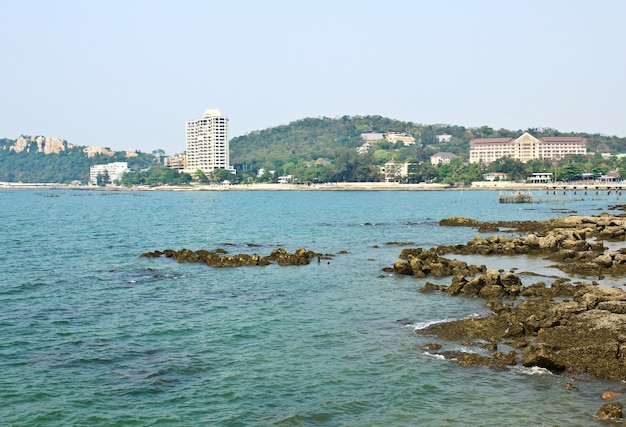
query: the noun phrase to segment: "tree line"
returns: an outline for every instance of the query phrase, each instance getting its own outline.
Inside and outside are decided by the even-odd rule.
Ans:
[[[563,133],[551,128],[531,128],[524,130],[495,129],[485,126],[474,128],[452,125],[429,125],[395,120],[378,116],[346,116],[338,118],[309,118],[296,121],[289,124],[254,132],[232,139],[230,143],[231,160],[237,172],[239,182],[276,182],[279,176],[291,175],[294,182],[381,181],[379,167],[392,159],[397,163],[410,162],[409,176],[404,179],[408,182],[452,182],[465,183],[482,179],[482,174],[488,172],[505,172],[509,174],[509,179],[522,180],[534,172],[551,172],[556,174],[557,179],[568,179],[579,173],[592,173],[594,168],[619,167],[615,162],[596,159],[593,154],[587,158],[565,157],[554,164],[532,161],[526,164],[504,158],[486,167],[464,163],[461,159],[469,157],[469,143],[472,139],[499,137],[515,138],[527,131],[537,138],[552,136],[581,136],[587,139],[588,152],[617,154],[626,150],[626,138],[586,133]],[[407,133],[415,137],[415,144],[407,146],[400,142],[393,143],[383,140],[374,145],[367,154],[357,154],[356,150],[362,143],[361,134],[370,132],[383,133]],[[438,151],[452,152],[461,158],[448,165],[437,167],[430,166],[430,157]],[[448,139],[440,142],[437,135],[449,135]],[[260,176],[256,176],[259,170],[266,171]]]
[[[165,169],[160,161],[163,150],[156,150],[151,154],[138,152],[138,157],[126,158],[124,152],[117,152],[113,156],[99,155],[89,157],[82,151],[84,147],[72,147],[58,154],[37,153],[35,146],[18,154],[8,149],[15,141],[5,139],[0,141],[0,181],[17,182],[50,182],[67,183],[77,180],[88,183],[90,165],[126,161],[132,171],[118,184],[127,185],[184,185],[194,182],[200,183],[230,181],[234,183],[277,182],[280,176],[290,175],[293,182],[358,182],[382,180],[379,167],[392,159],[397,163],[409,162],[409,175],[401,180],[412,182],[466,183],[482,179],[482,174],[488,172],[507,172],[511,180],[522,180],[534,172],[552,172],[559,180],[571,180],[578,176],[623,168],[621,161],[614,157],[605,160],[598,152],[616,154],[626,151],[626,138],[584,133],[571,133],[567,135],[586,137],[590,156],[566,157],[554,163],[531,161],[525,164],[506,158],[494,162],[487,167],[464,162],[469,156],[469,141],[476,138],[499,137],[517,138],[524,130],[494,129],[487,126],[469,128],[461,126],[436,124],[427,125],[374,116],[346,116],[334,118],[308,118],[234,138],[230,142],[231,163],[237,171],[236,176],[223,171],[211,176],[195,173],[189,174]],[[366,154],[358,154],[356,150],[362,143],[361,134],[370,132],[379,133],[406,133],[415,137],[415,144],[406,146],[401,142],[378,141]],[[429,158],[438,151],[451,152],[461,157],[448,165],[432,166]],[[535,137],[566,135],[550,127],[525,129]],[[450,135],[445,140],[439,141],[438,135]]]

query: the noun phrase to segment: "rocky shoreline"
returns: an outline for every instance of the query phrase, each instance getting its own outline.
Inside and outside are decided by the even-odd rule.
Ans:
[[[491,232],[500,233],[487,237],[477,236],[464,244],[446,246],[442,245],[429,249],[405,247],[392,267],[383,268],[386,272],[418,278],[450,278],[450,284],[425,283],[420,290],[423,294],[438,292],[453,297],[483,298],[491,312],[487,316],[437,323],[414,331],[421,336],[432,337],[438,340],[427,344],[424,349],[443,358],[456,360],[461,366],[485,366],[495,370],[505,371],[516,365],[544,368],[554,373],[582,374],[613,381],[626,381],[626,290],[600,286],[605,275],[621,278],[626,270],[626,247],[610,251],[604,243],[624,242],[626,238],[626,214],[614,215],[604,213],[598,216],[572,216],[544,221],[501,221],[493,223],[458,217],[441,220],[439,225],[472,227],[483,233]],[[223,247],[213,251],[185,249],[177,250],[169,249],[140,254],[146,258],[173,258],[180,263],[197,262],[213,267],[263,266],[276,263],[281,266],[309,264],[313,261],[329,260],[334,256],[300,248],[291,253],[282,248],[274,249],[269,255],[249,254],[230,254]],[[525,255],[542,257],[554,261],[555,267],[568,274],[583,277],[574,283],[569,277],[541,277],[541,281],[525,286],[515,268],[508,271],[489,269],[483,265],[472,265],[449,255],[477,255],[494,256]],[[604,419],[622,419],[622,405],[619,400],[626,387],[606,394],[607,403],[598,411],[597,417]],[[459,342],[468,350],[447,349],[445,342]],[[576,386],[568,383],[572,391]]]
[[[459,217],[442,220],[440,226],[473,226],[482,232],[505,230],[509,233],[528,233],[523,237],[496,235],[486,238],[478,236],[465,244],[432,248],[405,248],[396,262],[384,271],[421,278],[435,278],[452,277],[449,286],[428,282],[419,290],[424,293],[438,292],[451,296],[461,296],[484,299],[491,312],[489,316],[439,323],[415,330],[418,335],[434,337],[442,341],[428,344],[426,349],[447,359],[455,359],[463,366],[487,366],[496,370],[507,370],[516,365],[541,367],[555,373],[586,374],[607,380],[626,381],[626,291],[616,288],[603,287],[597,282],[607,275],[621,277],[626,270],[626,247],[610,252],[602,243],[612,241],[623,242],[626,236],[625,217],[605,214],[598,216],[576,216],[539,222],[531,221],[489,223]],[[568,278],[557,278],[548,284],[541,281],[525,287],[515,269],[508,271],[487,269],[484,265],[469,265],[463,261],[444,257],[449,254],[513,255],[522,254],[542,256],[555,261],[558,268],[567,273],[582,276],[588,281],[573,282]],[[621,418],[621,403],[614,401],[606,404],[596,415],[600,418]],[[446,341],[455,341],[467,346],[468,351],[444,351],[442,343]]]

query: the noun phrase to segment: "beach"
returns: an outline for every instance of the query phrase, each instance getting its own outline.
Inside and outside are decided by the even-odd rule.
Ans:
[[[61,189],[84,190],[105,190],[158,191],[222,191],[226,190],[239,191],[377,191],[432,191],[455,190],[544,190],[553,185],[522,183],[508,181],[494,182],[483,181],[464,186],[452,186],[447,184],[427,183],[406,184],[402,183],[370,182],[352,182],[309,184],[289,184],[263,183],[228,185],[193,184],[186,186],[174,186],[170,185],[158,186],[140,186],[126,187],[114,185],[108,185],[103,187],[93,186],[80,186],[65,184],[43,183],[36,184],[26,183],[0,183],[0,189]]]

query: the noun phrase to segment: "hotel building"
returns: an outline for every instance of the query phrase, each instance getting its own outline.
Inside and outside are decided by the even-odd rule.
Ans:
[[[510,138],[489,138],[475,139],[470,142],[470,163],[479,163],[488,164],[502,157],[508,157],[525,163],[530,160],[535,159],[558,159],[568,154],[587,154],[586,145],[586,139],[582,137],[546,137],[536,138],[526,132],[516,139]]]
[[[228,120],[228,118],[224,117],[218,109],[209,109],[204,111],[203,118],[186,122],[186,172],[193,174],[198,170],[202,170],[206,175],[212,172],[216,169],[225,169],[234,173],[234,169],[229,164]]]

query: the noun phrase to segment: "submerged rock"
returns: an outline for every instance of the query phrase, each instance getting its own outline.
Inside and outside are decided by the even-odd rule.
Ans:
[[[324,255],[302,248],[297,249],[294,253],[290,253],[281,248],[274,250],[269,256],[261,256],[257,254],[242,254],[230,255],[225,251],[219,249],[215,251],[202,250],[194,251],[184,248],[179,251],[169,249],[162,251],[147,252],[140,255],[140,257],[151,258],[156,258],[164,256],[170,258],[175,258],[179,263],[196,262],[200,262],[213,267],[265,266],[274,263],[282,266],[295,265],[305,265],[310,263],[312,259],[328,259],[332,256],[327,254]]]
[[[599,419],[604,420],[608,420],[612,419],[613,420],[621,419],[623,415],[622,412],[622,405],[618,402],[611,402],[603,405],[598,411],[596,415]]]
[[[498,371],[504,371],[508,370],[507,364],[502,360],[484,356],[478,354],[459,351],[444,351],[436,353],[447,359],[454,359],[462,366],[466,367],[477,366],[485,366]]]

